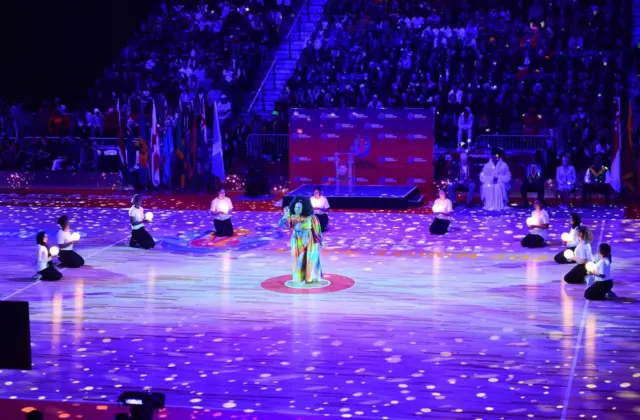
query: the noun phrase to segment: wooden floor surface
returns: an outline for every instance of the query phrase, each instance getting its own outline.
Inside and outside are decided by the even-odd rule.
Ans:
[[[0,283],[0,299],[30,301],[34,363],[33,372],[0,371],[0,399],[113,403],[120,391],[147,388],[166,393],[168,405],[256,413],[298,413],[353,418],[499,419],[503,418],[596,419],[626,420],[640,417],[640,283],[638,279],[640,221],[621,219],[620,211],[584,213],[596,241],[612,243],[615,290],[621,300],[589,303],[583,299],[584,286],[563,284],[562,277],[570,267],[554,264],[553,255],[561,250],[558,237],[568,229],[566,211],[552,210],[551,245],[545,249],[525,251],[518,244],[525,233],[525,212],[513,209],[501,216],[468,209],[455,216],[450,234],[438,239],[427,234],[431,216],[375,213],[333,213],[322,262],[329,279],[336,278],[335,287],[312,294],[275,292],[265,280],[290,273],[288,234],[276,228],[277,213],[238,212],[233,219],[238,236],[227,240],[211,239],[212,223],[208,212],[157,210],[150,231],[160,243],[151,251],[128,248],[127,209],[100,208],[2,207],[0,215],[0,263],[4,275]],[[55,219],[65,212],[83,236],[76,248],[87,260],[87,267],[66,270],[60,283],[32,282],[36,257],[35,233],[42,228],[55,237]]]

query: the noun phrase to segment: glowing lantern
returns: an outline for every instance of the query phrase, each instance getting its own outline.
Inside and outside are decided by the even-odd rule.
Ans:
[[[593,262],[587,262],[585,266],[586,269],[588,273],[595,273],[596,269],[596,264]]]
[[[220,203],[218,207],[218,208],[222,213],[227,214],[229,211],[229,206],[224,203]]]
[[[74,232],[71,236],[71,240],[74,241],[79,241],[80,239],[80,234],[78,232]]]
[[[570,233],[569,233],[566,232],[561,235],[561,240],[564,242],[568,243],[570,241],[571,237]]]
[[[574,252],[570,249],[568,249],[564,251],[563,256],[567,259],[572,259],[574,256]]]
[[[145,220],[149,222],[151,222],[153,219],[153,213],[149,212],[146,212],[144,216]]]
[[[59,253],[59,248],[55,246],[53,246],[49,248],[50,255],[53,257],[57,256]]]
[[[536,224],[536,222],[534,218],[532,217],[530,217],[526,219],[526,222],[528,226],[532,226]]]

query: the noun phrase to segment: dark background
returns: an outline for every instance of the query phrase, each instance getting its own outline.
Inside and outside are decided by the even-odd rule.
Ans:
[[[58,1],[34,0],[2,0],[0,4],[0,54],[0,100],[25,103],[32,107],[36,106],[44,99],[59,97],[69,110],[87,97],[87,91],[103,73],[105,69],[120,52],[131,35],[137,30],[155,2],[151,0],[62,0]]]

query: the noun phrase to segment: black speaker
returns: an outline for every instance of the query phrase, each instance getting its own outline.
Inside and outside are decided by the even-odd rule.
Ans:
[[[30,329],[29,306],[29,302],[0,301],[0,369],[32,370],[32,359]]]

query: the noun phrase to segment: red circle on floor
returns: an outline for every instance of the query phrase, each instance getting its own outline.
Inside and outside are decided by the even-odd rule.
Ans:
[[[355,280],[349,277],[333,274],[325,274],[323,277],[331,283],[324,287],[304,289],[305,288],[292,288],[287,286],[286,282],[292,280],[292,274],[274,277],[264,280],[260,285],[265,289],[274,292],[289,294],[315,294],[330,293],[345,290],[351,287],[355,284]]]

